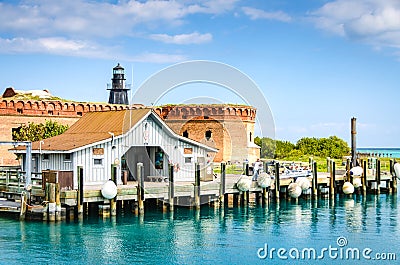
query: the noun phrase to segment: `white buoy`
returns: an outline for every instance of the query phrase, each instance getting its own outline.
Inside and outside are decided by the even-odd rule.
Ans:
[[[249,190],[251,187],[252,181],[251,176],[246,176],[242,175],[239,179],[236,185],[238,189],[239,190],[244,192]]]
[[[113,181],[109,180],[107,182],[103,184],[101,191],[102,196],[107,199],[113,199],[117,194],[117,187]]]
[[[354,187],[354,188],[358,188],[362,186],[361,178],[359,177],[354,177],[352,183]]]
[[[262,188],[266,188],[270,187],[271,183],[271,179],[270,175],[264,172],[262,173],[258,176],[257,181],[258,185]]]
[[[349,182],[345,182],[343,185],[342,189],[344,194],[350,194],[354,193],[354,188],[353,184],[352,184]]]
[[[300,187],[303,190],[301,191],[305,191],[308,190],[311,186],[311,184],[309,180],[307,179],[309,178],[303,177],[299,177],[297,178],[295,183],[297,183]]]
[[[354,176],[361,176],[363,173],[363,168],[359,166],[357,166],[350,169],[350,174]]]
[[[394,167],[394,169],[396,177],[400,179],[400,163],[395,163],[393,167]]]
[[[301,187],[296,183],[290,183],[288,187],[288,192],[289,196],[293,198],[297,198],[301,195],[302,191]]]

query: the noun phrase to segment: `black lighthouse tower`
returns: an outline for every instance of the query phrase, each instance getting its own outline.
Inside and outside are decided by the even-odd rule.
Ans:
[[[109,100],[108,103],[111,104],[122,104],[129,105],[128,94],[127,92],[131,89],[125,87],[124,69],[118,62],[117,66],[113,68],[113,75],[111,87],[106,90],[110,90]]]

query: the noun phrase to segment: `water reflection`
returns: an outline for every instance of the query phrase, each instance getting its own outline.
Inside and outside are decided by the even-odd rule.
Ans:
[[[244,264],[260,262],[254,252],[266,243],[274,247],[312,246],[316,247],[334,244],[337,236],[346,236],[353,245],[368,246],[367,244],[383,248],[388,246],[387,239],[400,235],[399,226],[399,207],[397,203],[397,196],[383,194],[362,196],[356,195],[314,200],[282,200],[278,203],[271,203],[264,206],[256,204],[247,206],[218,208],[203,206],[200,211],[177,207],[174,212],[163,212],[158,209],[147,209],[144,216],[137,216],[128,212],[112,218],[100,218],[93,216],[80,221],[63,223],[21,222],[0,219],[1,234],[0,245],[5,262],[11,264],[10,260],[19,260],[15,263],[53,263],[79,263],[102,264],[116,263],[179,264],[213,264],[217,263],[228,264]],[[393,251],[400,248],[398,240],[389,243]]]

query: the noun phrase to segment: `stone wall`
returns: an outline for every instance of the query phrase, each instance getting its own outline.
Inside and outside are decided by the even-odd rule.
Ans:
[[[240,163],[246,160],[252,162],[259,157],[259,149],[254,143],[254,127],[256,115],[256,109],[250,106],[238,105],[167,105],[155,108],[156,113],[168,124],[175,133],[189,138],[219,149],[219,151],[214,158],[214,162],[220,162],[222,161],[234,163]]]
[[[1,120],[0,127],[0,141],[12,141],[12,130],[19,127],[24,124],[33,123],[44,123],[48,120],[56,121],[61,124],[70,126],[76,122],[81,116],[90,111],[98,111],[121,110],[129,107],[125,105],[119,105],[95,103],[90,103],[68,102],[48,100],[26,100],[8,99],[2,98],[0,101],[0,116]],[[16,156],[7,150],[13,147],[5,145],[6,146],[0,146],[0,166],[12,166],[19,165],[19,163],[16,159]]]

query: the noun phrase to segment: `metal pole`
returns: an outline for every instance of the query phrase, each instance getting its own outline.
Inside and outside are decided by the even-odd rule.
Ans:
[[[26,159],[25,163],[26,167],[26,171],[25,190],[29,190],[31,188],[31,184],[32,166],[32,143],[30,142],[25,142],[26,146]]]

